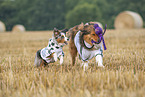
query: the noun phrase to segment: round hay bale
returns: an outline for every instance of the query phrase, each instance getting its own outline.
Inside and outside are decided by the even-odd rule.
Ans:
[[[22,25],[16,25],[12,28],[12,32],[25,32],[25,27]]]
[[[130,11],[126,11],[122,12],[117,16],[115,20],[114,27],[117,29],[125,29],[123,28],[127,29],[138,28],[142,28],[143,26],[143,19],[142,18],[138,13]]]
[[[5,32],[6,30],[5,24],[1,21],[0,22],[0,32]]]
[[[103,25],[99,22],[88,22],[91,24],[98,24],[103,30]],[[86,22],[86,24],[87,24],[87,23]]]

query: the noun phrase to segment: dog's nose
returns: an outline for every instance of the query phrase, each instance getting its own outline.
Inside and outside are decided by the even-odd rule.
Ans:
[[[69,38],[65,37],[65,41],[69,41]]]

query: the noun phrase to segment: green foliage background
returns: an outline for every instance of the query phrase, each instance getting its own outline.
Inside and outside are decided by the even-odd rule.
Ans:
[[[82,22],[86,23],[87,22],[92,21],[96,21],[101,22],[104,26],[104,24],[108,24],[108,28],[112,29],[113,27],[114,29],[114,20],[117,15],[121,12],[127,10],[134,11],[138,13],[142,16],[143,20],[145,20],[145,0],[96,0],[0,0],[0,20],[6,24],[7,30],[11,30],[14,25],[17,24],[22,24],[25,26],[27,30],[52,30],[55,26],[59,29],[68,28],[75,26],[73,25],[79,24]]]

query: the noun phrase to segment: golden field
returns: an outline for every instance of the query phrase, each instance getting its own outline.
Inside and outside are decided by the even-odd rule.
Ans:
[[[76,65],[72,67],[70,63],[71,63],[71,59],[68,48],[68,45],[64,47],[64,51],[65,55],[64,58],[64,62],[62,66],[59,65],[59,61],[53,63],[48,66],[44,68],[37,68],[33,66],[35,54],[37,50],[41,49],[47,46],[48,40],[52,35],[52,31],[40,31],[21,33],[0,33],[0,97],[145,97],[145,29],[136,29],[132,30],[107,30],[105,37],[104,35],[107,49],[104,53],[103,63],[105,66],[104,70],[103,68],[96,67],[95,58],[91,60],[90,59],[89,68],[85,73],[80,66],[81,62],[77,57]]]

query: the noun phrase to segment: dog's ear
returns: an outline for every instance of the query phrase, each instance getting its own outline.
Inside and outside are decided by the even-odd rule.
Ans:
[[[68,30],[69,29],[64,29],[60,32],[66,33]]]
[[[90,25],[90,22],[89,22],[84,25]]]
[[[58,29],[54,28],[54,35],[58,35],[60,33]]]
[[[84,24],[83,29],[79,30],[82,32],[88,34],[91,32],[92,27],[91,26],[93,25],[85,25]]]
[[[84,23],[82,22],[78,27],[79,30],[83,30],[84,28]]]
[[[56,28],[54,28],[54,31],[58,31],[58,29]]]
[[[87,32],[86,28],[90,25],[88,25],[84,24],[86,25],[83,24],[85,23],[81,23],[78,27],[81,32]]]

